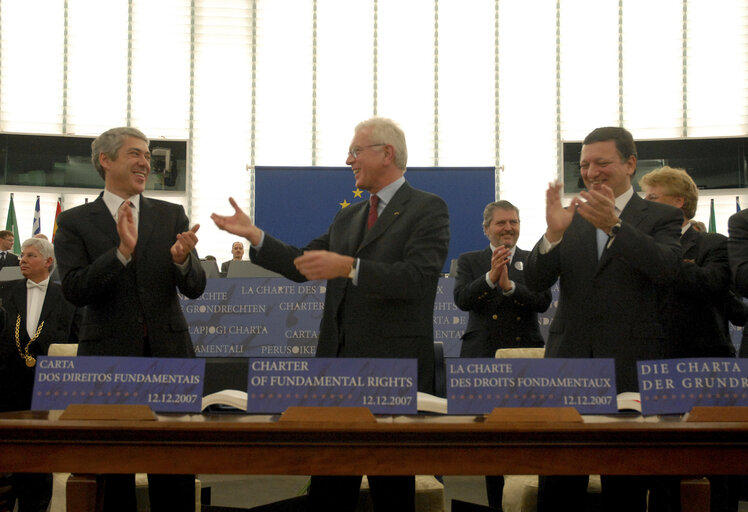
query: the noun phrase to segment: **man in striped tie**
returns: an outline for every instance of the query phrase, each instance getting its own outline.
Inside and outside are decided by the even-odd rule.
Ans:
[[[320,357],[411,358],[418,360],[418,390],[433,393],[434,378],[433,309],[438,279],[446,257],[449,243],[449,221],[446,203],[437,196],[411,187],[405,179],[407,152],[404,133],[392,120],[381,118],[373,118],[358,124],[345,161],[352,168],[356,187],[371,193],[371,202],[359,202],[341,210],[325,233],[302,248],[289,246],[258,228],[231,198],[234,216],[211,215],[217,227],[249,239],[251,261],[297,282],[327,279],[327,290],[316,355]],[[309,496],[310,509],[317,511],[354,511],[362,476],[316,477],[312,478]],[[414,511],[415,496],[413,475],[394,477],[368,476],[375,511]]]

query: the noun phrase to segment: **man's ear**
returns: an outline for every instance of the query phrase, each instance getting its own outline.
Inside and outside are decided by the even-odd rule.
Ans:
[[[111,159],[106,153],[102,152],[100,152],[98,158],[99,164],[100,164],[102,168],[106,170],[110,164],[111,160]]]
[[[390,164],[394,162],[394,147],[388,144],[384,146],[383,151],[385,154],[385,163]]]
[[[625,165],[627,166],[628,174],[629,176],[633,176],[636,170],[637,160],[636,156],[632,155],[625,161]]]

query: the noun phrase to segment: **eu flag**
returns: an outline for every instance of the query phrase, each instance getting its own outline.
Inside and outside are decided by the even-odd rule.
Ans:
[[[255,167],[255,221],[259,227],[287,243],[301,247],[325,232],[339,210],[359,201],[368,200],[369,194],[356,188],[353,173],[349,167]],[[423,168],[409,167],[405,175],[406,180],[416,188],[433,193],[444,199],[449,208],[451,241],[443,272],[448,272],[451,259],[457,258],[461,253],[486,247],[488,243],[481,228],[482,214],[485,205],[495,200],[495,172],[493,167],[473,168]]]

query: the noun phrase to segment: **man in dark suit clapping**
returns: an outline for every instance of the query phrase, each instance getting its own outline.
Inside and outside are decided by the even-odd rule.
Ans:
[[[546,211],[547,231],[532,251],[525,268],[525,278],[529,288],[539,291],[549,287],[558,279],[560,288],[558,309],[550,326],[545,356],[558,358],[614,358],[618,392],[637,391],[636,361],[666,357],[668,340],[661,308],[661,290],[673,285],[682,258],[679,239],[683,215],[676,207],[645,201],[635,193],[630,181],[636,169],[637,155],[633,136],[620,126],[594,129],[584,140],[580,157],[581,176],[587,189],[572,199],[568,209],[561,205],[561,184],[551,184],[546,193]],[[538,511],[561,510],[583,504],[588,479],[582,477],[549,477],[540,479]],[[647,478],[619,478],[602,476],[604,510],[629,512],[646,510]]]
[[[105,183],[104,192],[94,201],[60,213],[54,246],[65,296],[73,305],[86,306],[79,344],[78,355],[167,357],[190,358],[195,356],[186,321],[180,307],[177,291],[192,299],[199,297],[205,289],[206,278],[195,249],[199,225],[190,228],[183,206],[142,196],[151,169],[149,141],[143,133],[129,126],[105,131],[92,143],[92,161]],[[154,512],[194,510],[194,475],[149,475],[149,492],[151,508]],[[104,511],[131,511],[135,509],[134,475],[109,475],[105,484]]]
[[[327,279],[325,302],[316,355],[320,357],[413,358],[418,360],[418,390],[432,393],[434,384],[433,309],[438,279],[446,257],[449,243],[449,223],[447,206],[440,197],[412,188],[405,179],[407,152],[404,133],[392,120],[381,118],[373,118],[358,124],[345,161],[352,168],[357,188],[370,192],[371,200],[356,203],[340,210],[325,234],[312,241],[303,249],[290,246],[260,230],[231,198],[234,216],[212,215],[217,227],[248,239],[251,243],[250,256],[253,262],[295,281]],[[308,498],[312,510],[355,510],[361,476],[346,477],[313,477]],[[369,476],[369,480],[375,511],[413,511],[415,498],[414,476],[392,477]]]
[[[519,249],[516,244],[520,234],[519,209],[508,201],[502,200],[487,204],[483,213],[483,230],[490,243],[488,248],[461,254],[458,259],[454,296],[455,303],[461,310],[469,312],[468,324],[462,339],[460,357],[494,358],[498,348],[544,347],[544,341],[539,329],[538,312],[546,311],[552,299],[550,289],[539,292],[529,290],[525,284],[523,269],[529,252]],[[504,480],[502,476],[486,476],[486,486],[489,506],[501,510]]]
[[[490,244],[488,248],[463,254],[459,257],[453,298],[459,308],[469,312],[468,324],[462,339],[460,357],[494,357],[498,348],[543,347],[544,341],[539,330],[537,313],[546,311],[551,301],[551,294],[549,289],[538,292],[530,291],[525,284],[524,266],[529,253],[516,246],[520,231],[519,210],[508,201],[499,201],[488,204],[485,209],[483,227]]]

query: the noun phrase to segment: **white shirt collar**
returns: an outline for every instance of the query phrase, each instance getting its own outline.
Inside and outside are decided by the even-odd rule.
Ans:
[[[396,180],[388,185],[384,187],[379,191],[375,194],[379,197],[378,211],[381,212],[384,207],[388,204],[399,189],[405,182],[404,176],[402,176]]]
[[[515,253],[517,248],[517,246],[516,245],[511,248],[509,255],[509,261],[513,261]],[[492,253],[498,248],[491,243],[489,245],[490,248]]]
[[[105,189],[102,198],[104,201],[113,218],[117,219],[117,212],[122,204],[126,200],[119,196]],[[140,208],[140,195],[138,194],[128,198],[134,206],[135,210],[139,212]]]
[[[46,286],[48,286],[50,278],[49,275],[47,278],[37,283],[32,280],[28,279],[26,280],[37,285]]]
[[[615,206],[618,212],[618,213],[622,212],[625,207],[631,199],[633,197],[634,191],[633,187],[630,186],[627,190],[615,199]]]

